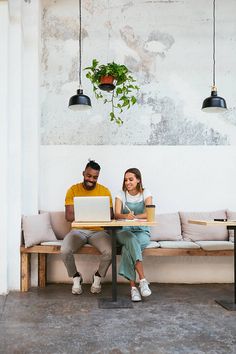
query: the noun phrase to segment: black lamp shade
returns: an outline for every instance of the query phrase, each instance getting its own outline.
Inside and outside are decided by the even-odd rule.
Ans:
[[[77,92],[78,93],[70,98],[68,107],[72,110],[77,111],[84,111],[90,109],[91,109],[91,101],[89,97],[83,94],[83,90],[82,89],[78,89]]]
[[[226,102],[224,98],[218,96],[216,90],[212,91],[211,92],[211,96],[207,98],[203,101],[202,108],[203,111],[209,113],[220,113],[227,109]]]

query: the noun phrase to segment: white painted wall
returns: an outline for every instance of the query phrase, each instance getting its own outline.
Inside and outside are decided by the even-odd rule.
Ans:
[[[70,146],[40,146],[40,164],[41,168],[40,183],[40,208],[44,210],[63,210],[65,193],[69,186],[82,179],[82,171],[89,158],[97,160],[101,165],[100,182],[108,186],[114,196],[121,187],[124,172],[128,167],[136,166],[142,171],[144,183],[153,193],[158,212],[162,213],[183,210],[212,210],[229,208],[236,210],[236,186],[234,182],[236,177],[236,148],[232,146],[121,146]]]
[[[0,48],[0,78],[1,76],[0,85],[0,108],[1,106],[0,123],[1,128],[0,131],[0,166],[1,174],[0,193],[2,202],[2,206],[0,216],[0,227],[2,236],[0,246],[0,293],[6,293],[8,289],[7,268],[7,263],[8,259],[7,254],[7,223],[8,209],[7,186],[7,180],[8,176],[7,169],[8,164],[7,157],[7,86],[7,70],[8,48],[7,44],[8,32],[8,12],[7,1],[0,1],[0,31],[1,35]]]
[[[22,107],[22,134],[23,138],[22,151],[22,214],[36,214],[38,210],[39,176],[39,139],[40,117],[39,94],[40,78],[41,30],[40,21],[41,17],[39,15],[41,12],[40,0],[35,0],[31,2],[21,2],[22,20]]]
[[[8,95],[7,99],[8,115],[8,129],[7,133],[8,145],[8,152],[7,159],[8,163],[7,200],[8,213],[7,218],[7,236],[8,278],[8,289],[19,289],[20,283],[20,256],[19,252],[21,229],[21,217],[22,203],[21,194],[22,190],[21,186],[22,172],[22,47],[21,24],[21,4],[18,0],[9,5],[9,21],[8,44]]]
[[[128,168],[134,166],[140,168],[143,173],[144,185],[152,191],[157,208],[158,213],[181,211],[204,211],[226,209],[236,210],[236,186],[234,182],[236,177],[236,148],[231,146],[118,146],[41,146],[40,153],[41,174],[40,179],[40,209],[45,210],[64,210],[64,199],[67,188],[82,179],[81,173],[89,157],[101,163],[102,168],[99,181],[109,187],[114,198],[121,185],[124,171]],[[148,278],[152,281],[169,282],[233,282],[233,262],[232,257],[175,257],[161,258],[149,257],[144,260]],[[50,257],[50,266],[49,281],[69,281],[64,268],[58,257]],[[78,264],[84,276],[84,280],[89,282],[97,265],[98,257],[81,256]],[[106,279],[110,279],[110,272]]]

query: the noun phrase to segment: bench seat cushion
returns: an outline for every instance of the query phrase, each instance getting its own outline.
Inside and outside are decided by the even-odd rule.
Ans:
[[[61,246],[62,244],[62,240],[59,240],[55,241],[51,241],[41,242],[40,244],[44,246]]]
[[[61,246],[63,240],[56,240],[58,241],[53,241],[41,242],[41,245],[50,246]],[[155,241],[151,241],[149,245],[145,248],[156,248],[160,247],[160,244],[159,243]],[[86,243],[85,247],[91,247],[91,245],[87,244]]]
[[[180,249],[199,249],[200,247],[199,245],[193,242],[189,241],[160,241],[159,243],[161,248],[165,248]]]
[[[156,241],[151,241],[150,244],[145,248],[159,248],[160,247],[160,243]]]
[[[179,212],[181,222],[183,239],[187,241],[228,241],[228,231],[226,226],[216,225],[211,225],[207,226],[203,225],[191,224],[187,221],[191,219],[196,220],[213,220],[217,218],[220,219],[226,219],[226,210],[218,210],[220,211],[204,212]]]
[[[196,241],[196,245],[197,243],[202,249],[207,251],[228,250],[232,250],[234,249],[234,245],[232,242],[226,241]]]
[[[178,213],[168,213],[164,214],[157,214],[156,216],[157,226],[151,227],[151,240],[160,241],[164,240],[168,241],[175,241],[182,240],[181,229],[180,219]]]
[[[236,212],[234,211],[227,210],[226,215],[227,213],[227,218],[230,222],[231,219],[231,221],[235,221],[236,219]],[[229,240],[232,242],[234,242],[234,230],[229,230]]]

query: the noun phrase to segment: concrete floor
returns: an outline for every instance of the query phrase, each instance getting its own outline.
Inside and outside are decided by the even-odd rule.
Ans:
[[[164,354],[236,354],[236,312],[230,312],[215,303],[213,299],[232,299],[233,288],[232,284],[216,284],[190,285],[152,284],[153,295],[141,303],[135,303],[133,309],[98,309],[97,298],[111,295],[111,284],[103,284],[103,293],[99,295],[89,294],[89,285],[84,285],[84,294],[77,296],[71,295],[71,285],[56,284],[58,285],[49,285],[44,289],[33,289],[27,293],[11,292],[6,296],[0,296],[0,353],[8,354],[47,353],[53,354],[66,353],[81,353],[117,354],[121,353]],[[123,297],[129,297],[128,285],[119,283],[119,294]]]

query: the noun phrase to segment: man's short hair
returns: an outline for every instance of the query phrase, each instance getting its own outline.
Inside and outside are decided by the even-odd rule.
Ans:
[[[101,168],[99,164],[93,160],[90,160],[87,164],[85,168],[85,169],[90,168],[95,170],[100,171]]]

